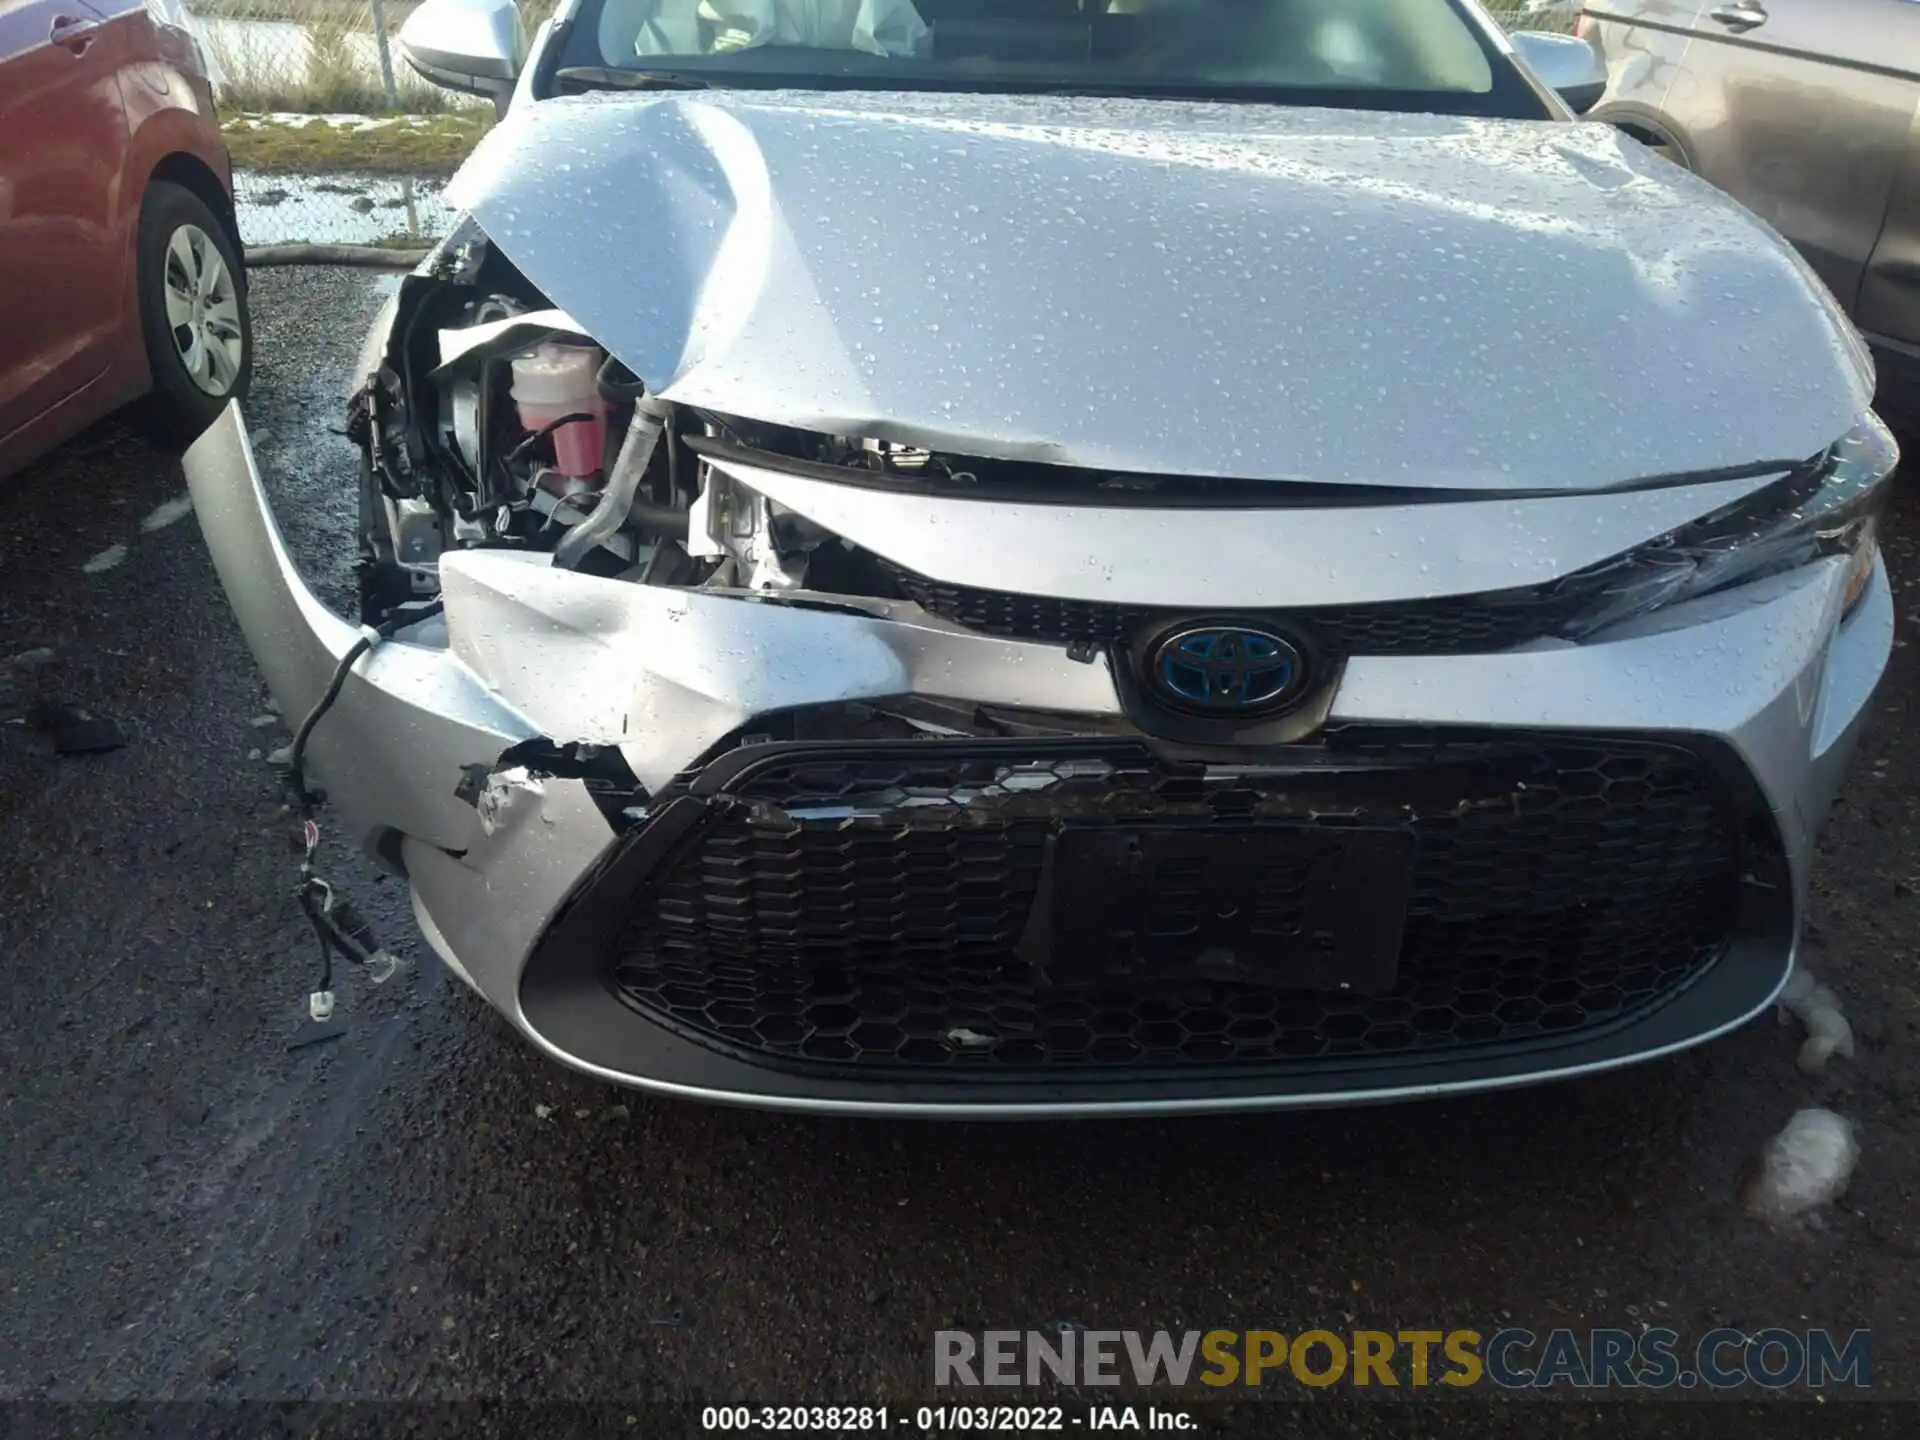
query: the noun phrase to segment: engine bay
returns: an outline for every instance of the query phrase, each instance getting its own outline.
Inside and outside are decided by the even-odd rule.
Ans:
[[[439,556],[456,549],[500,549],[549,554],[554,566],[641,584],[815,594],[911,604],[890,566],[725,475],[708,457],[727,453],[774,455],[855,478],[974,485],[980,464],[876,440],[819,436],[658,400],[636,376],[551,306],[481,235],[471,229],[441,249],[432,270],[403,280],[386,356],[351,401],[348,430],[366,455],[360,510],[360,620],[378,626],[400,606],[437,595]]]

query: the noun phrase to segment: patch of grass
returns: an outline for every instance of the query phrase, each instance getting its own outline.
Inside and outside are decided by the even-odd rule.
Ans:
[[[312,58],[239,50],[215,40],[210,47],[224,74],[219,96],[221,108],[247,112],[275,111],[320,114],[443,114],[481,108],[420,78],[394,53],[393,62],[397,105],[388,103],[377,69],[356,61],[340,42],[348,34],[329,23],[307,27],[312,40]]]
[[[452,113],[470,108],[437,87],[412,86],[396,77],[397,107],[387,105],[379,80],[350,75],[326,85],[304,80],[292,83],[268,78],[229,79],[218,97],[222,108],[246,112],[276,111],[312,114],[421,115]]]
[[[407,85],[397,83],[399,108],[388,107],[380,83],[353,76],[346,84],[318,85],[308,81],[290,83],[280,80],[252,78],[227,81],[218,97],[222,108],[248,112],[278,111],[317,114],[434,114],[454,112],[458,107],[445,92],[426,88],[415,94]]]
[[[371,14],[371,0],[192,0],[190,8],[194,15],[205,18],[283,20],[304,24],[331,17],[360,24]],[[417,7],[411,0],[384,0],[383,8],[390,24],[395,28]]]
[[[424,117],[395,117],[366,128],[332,124],[318,118],[299,125],[255,115],[227,115],[222,127],[236,168],[268,172],[319,172],[342,170],[370,173],[445,176],[458,167],[494,120],[491,111],[460,110]]]
[[[383,249],[416,250],[427,248],[435,237],[424,235],[417,231],[402,229],[395,229],[364,243],[370,248]]]

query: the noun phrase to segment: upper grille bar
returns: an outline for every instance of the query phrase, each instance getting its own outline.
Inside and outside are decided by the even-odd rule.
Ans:
[[[1283,618],[1306,624],[1328,649],[1340,655],[1422,655],[1491,653],[1551,635],[1589,609],[1594,596],[1587,586],[1570,586],[1560,593],[1515,592],[1391,603],[1289,610]],[[1040,596],[952,585],[891,565],[887,566],[903,593],[930,613],[975,631],[1009,638],[1102,646],[1125,643],[1157,623],[1168,623],[1184,612]]]

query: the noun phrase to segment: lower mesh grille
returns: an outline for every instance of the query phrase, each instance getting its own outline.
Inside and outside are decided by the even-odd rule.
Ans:
[[[645,886],[607,960],[606,979],[626,1004],[696,1039],[796,1065],[943,1067],[977,1073],[1251,1066],[1517,1043],[1607,1026],[1658,1004],[1711,966],[1732,929],[1739,874],[1738,838],[1710,775],[1692,754],[1657,747],[1537,744],[1362,751],[1326,771],[1274,773],[1162,762],[1132,747],[1019,756],[1000,745],[931,740],[852,755],[784,754],[751,770],[712,802],[706,819]],[[1408,835],[1412,874],[1396,977],[1384,993],[1305,992],[1186,973],[1111,974],[1101,954],[1062,955],[1043,969],[1014,955],[1040,885],[1049,838],[1063,823],[1128,830],[1170,825],[1272,833],[1245,901],[1271,929],[1300,925],[1305,840],[1347,826]],[[1155,876],[1152,911],[1173,922],[1199,879],[1172,863]]]

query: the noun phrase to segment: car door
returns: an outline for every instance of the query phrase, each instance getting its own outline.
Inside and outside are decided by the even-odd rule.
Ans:
[[[1856,312],[1857,324],[1885,349],[1894,345],[1908,352],[1920,351],[1920,111],[1917,107],[1914,123],[1910,125],[1899,177],[1895,181],[1881,233],[1864,277]],[[1883,50],[1882,60],[1920,87],[1920,4],[1913,0],[1896,0],[1902,5],[1897,26]]]
[[[7,437],[102,377],[115,350],[129,285],[118,215],[120,174],[128,133],[117,72],[126,43],[124,29],[79,0],[0,0],[0,448]]]
[[[1913,0],[1704,0],[1694,20],[1682,70],[1666,97],[1666,107],[1683,133],[1684,158],[1695,170],[1758,212],[1796,245],[1845,306],[1854,309],[1904,161],[1920,100],[1920,83],[1911,60],[1920,41],[1920,4]]]
[[[1608,71],[1607,91],[1586,118],[1612,123],[1664,154],[1680,158],[1667,110],[1668,94],[1683,77],[1686,52],[1692,44],[1692,26],[1704,0],[1586,0],[1578,31],[1600,55]]]

